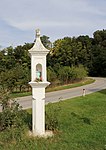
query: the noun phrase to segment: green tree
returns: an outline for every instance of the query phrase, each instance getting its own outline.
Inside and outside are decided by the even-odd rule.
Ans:
[[[71,80],[77,80],[75,81],[80,80],[81,80],[85,78],[86,76],[87,78],[88,73],[87,68],[86,68],[82,65],[77,66],[79,67],[74,67],[70,68],[72,69],[72,75]]]
[[[23,87],[25,90],[27,88],[29,91],[29,84],[28,83],[31,79],[30,80],[31,76],[30,75],[31,73],[28,67],[20,66],[18,66],[14,69],[17,70],[16,76],[17,80],[16,85],[17,83],[17,88],[18,86],[21,93]]]
[[[65,66],[61,68],[61,70],[60,68],[58,72],[59,76],[58,76],[62,83],[63,85],[65,83],[66,84],[70,82],[72,75],[72,71],[70,67],[69,66]]]
[[[67,38],[69,37],[62,39],[60,39],[54,42],[52,53],[52,57],[53,65],[58,63],[63,66],[71,66],[71,61],[70,61],[72,54],[71,39],[72,38]]]
[[[52,48],[52,44],[51,41],[50,41],[48,36],[43,35],[42,37],[41,35],[41,40],[43,44],[47,49],[51,49]]]
[[[55,72],[54,71],[52,67],[48,67],[47,70],[47,75],[48,81],[53,82],[55,81],[57,77]]]
[[[33,45],[33,43],[25,43],[22,47],[21,45],[16,47],[14,50],[14,55],[16,62],[17,63],[26,67],[27,65],[30,69],[31,67],[31,61],[30,56],[28,51]]]
[[[16,62],[14,55],[14,50],[12,46],[8,47],[4,49],[1,51],[2,55],[2,64],[5,69],[2,70],[9,69],[10,69],[14,67]],[[0,67],[2,68],[1,64]]]
[[[59,71],[59,79],[64,83],[62,84],[67,83],[65,84],[70,83],[72,83],[70,82],[81,80],[85,78],[86,76],[87,78],[88,71],[87,73],[87,69],[82,66],[84,65],[80,65],[77,67],[73,66],[71,67],[67,66],[63,66]]]
[[[92,57],[93,63],[92,70],[91,74],[94,76],[102,76],[106,77],[106,30],[101,30],[103,31],[98,31],[94,32],[94,38],[93,42],[92,46],[93,44],[92,53]]]
[[[65,39],[61,39],[54,42],[54,45],[51,56],[54,64],[58,63],[63,66],[74,66],[79,64],[80,63],[80,59],[81,55],[82,46],[81,42],[77,41],[75,37],[71,38],[67,37],[63,38]]]
[[[81,46],[81,50],[79,54],[79,59],[78,57],[79,61],[79,64],[81,64],[90,69],[92,68],[92,40],[94,39],[90,38],[88,37],[90,36],[85,35],[87,36],[79,36],[77,39],[77,41],[81,42],[82,48]]]
[[[16,79],[17,81],[14,70],[12,69],[9,70],[5,70],[5,72],[1,72],[0,75],[0,87],[3,87],[1,88],[6,89],[11,92],[13,91],[16,85]]]
[[[4,71],[6,68],[5,64],[4,61],[5,63],[5,59],[4,56],[5,58],[3,51],[0,51],[0,72]]]

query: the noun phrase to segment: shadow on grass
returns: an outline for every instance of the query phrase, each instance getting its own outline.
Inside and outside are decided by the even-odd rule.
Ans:
[[[89,91],[101,93],[106,95],[106,89],[101,90],[101,88],[97,88],[93,89],[89,89]]]
[[[77,118],[78,119],[83,121],[83,123],[90,125],[91,125],[91,120],[89,118],[85,117],[81,117],[77,114],[73,112],[71,114],[72,116]]]
[[[98,92],[106,95],[106,89],[102,90]]]

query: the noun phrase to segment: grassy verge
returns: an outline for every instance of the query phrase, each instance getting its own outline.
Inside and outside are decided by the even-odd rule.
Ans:
[[[55,91],[67,89],[76,87],[81,86],[88,84],[90,84],[94,82],[96,80],[89,78],[87,78],[84,80],[76,83],[65,85],[54,87],[50,88],[52,87],[48,87],[46,90],[46,92],[50,92]],[[12,92],[11,97],[15,98],[18,97],[28,96],[31,95],[31,92],[25,92],[23,93],[13,93]]]
[[[31,95],[31,92],[20,92],[22,93],[18,92],[15,92],[11,94],[11,97],[14,98],[20,97],[29,96]]]
[[[0,145],[0,149],[3,150],[26,150],[24,149],[31,150],[81,150],[105,150],[106,140],[106,90],[102,90],[102,91],[91,94],[84,97],[79,97],[59,102],[59,107],[61,108],[61,112],[60,112],[58,117],[59,123],[59,130],[54,135],[54,137],[46,139],[40,138],[32,138],[25,135],[19,142],[19,140],[13,141],[6,141],[8,142],[3,141],[3,135],[1,139]],[[51,104],[55,107],[57,107],[58,103]],[[5,134],[4,134],[5,137],[7,135]],[[49,107],[49,105],[46,106]]]
[[[95,80],[90,78],[87,78],[83,80],[82,81],[70,84],[61,86],[54,87],[50,88],[49,87],[45,90],[48,92],[56,91],[61,90],[72,88],[73,88],[85,85],[93,83]]]

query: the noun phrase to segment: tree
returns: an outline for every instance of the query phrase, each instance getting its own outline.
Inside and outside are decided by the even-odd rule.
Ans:
[[[55,86],[55,83],[56,85],[58,81],[56,72],[54,71],[52,67],[49,66],[47,69],[47,79],[51,84],[49,85],[54,86]]]
[[[94,39],[92,43],[93,46],[92,51],[92,57],[93,63],[92,70],[91,74],[94,76],[102,76],[106,77],[106,30],[102,30],[104,31],[98,31],[94,32]]]
[[[30,56],[28,51],[33,45],[33,43],[25,43],[25,45],[21,46],[21,45],[16,47],[14,50],[14,55],[16,62],[17,63],[24,66],[29,66],[27,67],[31,68],[31,63]]]
[[[4,71],[6,67],[4,63],[5,61],[4,55],[2,50],[1,52],[0,50],[0,72]]]
[[[31,75],[29,68],[27,67],[25,67],[21,65],[22,66],[18,66],[14,69],[17,70],[16,79],[17,77],[17,88],[18,86],[21,93],[23,87],[24,88],[26,89],[26,87],[29,91],[29,84],[27,83],[31,80],[30,77],[31,79],[30,73]]]
[[[63,67],[58,71],[59,77],[59,78],[62,82],[66,84],[69,83],[70,79],[71,80],[72,75],[72,71],[70,67],[69,66],[65,66]]]
[[[77,41],[75,37],[72,38],[66,37],[63,39],[61,39],[54,42],[54,44],[51,56],[54,63],[54,64],[58,63],[63,66],[73,66],[78,65],[81,61],[80,56],[81,58],[81,54],[82,46],[81,42]]]
[[[62,39],[60,39],[54,42],[52,52],[51,52],[53,64],[57,64],[58,63],[63,66],[71,66],[72,51],[71,42],[71,38],[67,38],[69,37]]]
[[[50,41],[48,36],[43,35],[41,38],[41,40],[43,44],[47,49],[51,49],[52,47],[52,43]]]
[[[5,70],[5,72],[1,72],[0,77],[0,85],[3,89],[7,89],[7,91],[13,92],[14,88],[16,87],[16,83],[17,79],[15,75],[16,74],[15,70],[11,69],[9,70]]]
[[[85,35],[87,36],[79,36],[77,39],[77,41],[81,42],[82,46],[79,56],[79,64],[81,64],[90,69],[92,68],[92,40],[94,39],[90,38],[88,37],[90,36]]]
[[[14,50],[12,46],[8,47],[4,49],[1,51],[2,55],[2,64],[5,69],[2,70],[9,69],[10,69],[14,67],[16,62],[14,55]],[[3,67],[1,66],[0,66],[1,68]]]

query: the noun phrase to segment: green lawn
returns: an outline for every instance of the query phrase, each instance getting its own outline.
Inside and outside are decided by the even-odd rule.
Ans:
[[[106,90],[102,90],[102,91],[91,94],[84,97],[79,97],[67,100],[52,104],[54,108],[58,106],[56,105],[59,105],[61,109],[58,117],[59,123],[59,129],[54,135],[54,137],[46,139],[40,138],[33,138],[26,136],[22,136],[21,140],[13,141],[3,141],[3,138],[0,138],[1,139],[0,146],[1,144],[1,148],[0,150],[105,150],[106,148],[106,97]],[[46,106],[47,107],[50,105]]]

